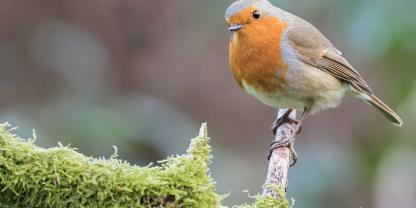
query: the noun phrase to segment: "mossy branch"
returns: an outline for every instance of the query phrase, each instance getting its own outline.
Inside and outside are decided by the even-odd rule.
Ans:
[[[40,148],[34,145],[35,138],[27,140],[22,139],[15,135],[8,124],[1,124],[0,129],[0,207],[14,207],[18,208],[35,207],[55,208],[80,207],[121,207],[207,207],[222,207],[221,202],[225,196],[215,193],[215,183],[210,175],[208,167],[212,159],[207,132],[206,123],[201,128],[200,135],[192,140],[186,155],[171,157],[161,162],[159,166],[139,167],[113,157],[109,159],[96,159],[82,155],[69,147],[61,147],[46,149]],[[288,202],[284,200],[276,201],[276,199],[258,196],[258,206],[254,205],[249,207],[288,207],[279,205]],[[274,206],[262,206],[273,202]]]
[[[288,188],[288,176],[289,168],[291,161],[291,151],[290,147],[281,147],[273,149],[270,159],[269,164],[268,172],[265,185],[263,187],[263,195],[270,195],[276,198],[280,198],[280,191],[276,191],[274,187],[282,187],[286,191]],[[290,140],[296,128],[296,124],[287,122],[284,122],[277,128],[275,138],[275,142],[284,142]],[[283,118],[287,112],[288,114],[288,118],[294,120],[296,119],[296,110],[280,109],[277,114],[277,119]]]

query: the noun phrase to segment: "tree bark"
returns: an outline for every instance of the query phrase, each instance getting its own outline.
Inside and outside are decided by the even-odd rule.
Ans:
[[[270,195],[278,199],[281,197],[278,191],[275,187],[280,187],[285,189],[286,192],[288,185],[288,172],[291,161],[291,153],[289,147],[282,147],[273,150],[269,163],[269,166],[266,181],[263,187],[263,195]],[[286,122],[280,126],[277,130],[275,137],[275,141],[284,141],[288,140],[295,130],[296,124]],[[278,118],[281,118],[289,109],[280,109],[277,114]],[[289,116],[291,119],[296,120],[296,111],[293,109]]]

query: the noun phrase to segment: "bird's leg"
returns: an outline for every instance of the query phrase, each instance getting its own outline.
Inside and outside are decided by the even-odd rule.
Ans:
[[[290,109],[286,111],[283,116],[279,117],[279,115],[277,115],[277,116],[271,127],[271,129],[274,135],[276,135],[277,130],[281,125],[285,123],[296,124],[299,122],[295,120],[294,120],[289,117],[290,113],[294,110],[292,109]]]
[[[309,112],[309,109],[305,108],[303,113],[299,121],[297,121],[295,128],[292,134],[284,139],[280,141],[273,141],[270,149],[268,159],[269,159],[269,161],[274,149],[284,147],[288,147],[290,150],[291,154],[291,158],[292,162],[291,162],[290,166],[294,166],[297,162],[298,158],[298,156],[294,148],[295,137],[297,133],[301,127],[304,120]],[[281,125],[284,123],[280,124]]]

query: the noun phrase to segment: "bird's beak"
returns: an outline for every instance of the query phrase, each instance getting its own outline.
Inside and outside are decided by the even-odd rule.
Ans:
[[[243,25],[241,24],[234,24],[228,28],[228,30],[233,32],[241,30],[243,27]]]

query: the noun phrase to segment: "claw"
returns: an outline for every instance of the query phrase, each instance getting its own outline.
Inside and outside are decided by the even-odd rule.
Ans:
[[[298,159],[298,155],[295,150],[294,147],[294,139],[292,138],[287,140],[283,142],[281,142],[273,141],[270,148],[268,158],[269,161],[272,155],[273,151],[274,150],[278,148],[287,147],[291,150],[290,151],[291,163],[289,164],[290,166],[291,167],[295,165],[297,163]]]
[[[302,129],[302,127],[301,125],[296,133],[296,135],[300,133],[301,133]]]
[[[289,116],[292,111],[290,108],[283,116],[279,117],[281,118],[277,117],[276,119],[273,123],[271,127],[271,129],[274,135],[276,135],[277,131],[278,128],[282,125],[286,123],[293,124],[297,125],[298,123],[299,122],[295,120],[290,118]]]
[[[292,160],[290,164],[288,165],[291,167],[295,166],[298,160],[298,155],[295,150],[294,147],[294,142],[292,142],[289,147],[290,148],[291,156],[291,160]]]

